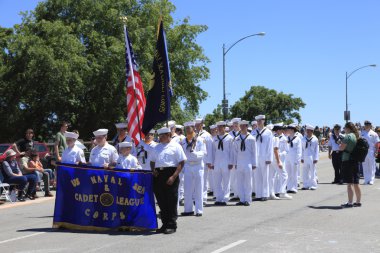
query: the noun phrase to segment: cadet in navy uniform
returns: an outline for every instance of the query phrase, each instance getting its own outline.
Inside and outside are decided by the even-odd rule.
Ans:
[[[291,124],[287,126],[288,142],[288,153],[286,157],[285,164],[286,169],[288,173],[287,193],[298,193],[298,177],[300,164],[302,156],[302,141],[300,137],[301,135],[297,135],[296,129],[297,125],[295,124]]]
[[[81,163],[85,164],[86,162],[83,150],[80,148],[75,144],[79,136],[79,135],[73,132],[65,132],[64,136],[66,137],[67,148],[63,151],[61,159],[61,163],[77,164]]]
[[[107,140],[108,129],[100,129],[98,130],[93,132],[96,142],[97,146],[95,147],[91,150],[89,163],[93,166],[108,168],[115,165],[119,156],[117,151],[116,148],[108,143]]]
[[[117,130],[117,134],[113,140],[112,140],[111,144],[118,150],[118,144],[122,142],[132,142],[132,153],[135,153],[135,147],[133,139],[132,139],[128,133],[128,126],[127,122],[123,122],[119,123],[116,123],[115,126]]]
[[[187,158],[181,146],[176,141],[172,141],[171,136],[171,132],[169,128],[162,128],[157,131],[160,143],[153,147],[150,146],[141,141],[142,146],[148,151],[152,150],[151,163],[151,168],[154,173],[153,186],[156,198],[161,211],[161,219],[163,224],[161,228],[157,229],[157,233],[171,234],[176,232],[177,226],[176,220],[178,215],[177,211],[178,197],[179,174],[181,171]]]
[[[329,138],[328,147],[329,145],[329,159],[332,159],[332,164],[335,172],[335,176],[333,181],[332,184],[343,184],[343,180],[341,171],[342,167],[342,153],[339,148],[339,146],[341,143],[344,137],[345,136],[341,134],[341,126],[337,124],[333,127],[333,130]]]

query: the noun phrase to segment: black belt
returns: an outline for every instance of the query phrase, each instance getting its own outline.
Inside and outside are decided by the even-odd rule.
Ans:
[[[158,171],[163,171],[167,169],[176,169],[176,167],[159,167],[157,168],[154,169]]]
[[[336,151],[333,151],[333,153],[340,153],[342,151],[338,150],[334,150]]]

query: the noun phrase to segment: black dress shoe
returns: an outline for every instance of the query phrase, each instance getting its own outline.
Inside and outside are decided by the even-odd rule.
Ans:
[[[292,190],[288,190],[287,193],[296,194],[297,192]]]
[[[304,187],[303,186],[302,190],[310,190],[310,188]]]
[[[267,197],[263,197],[262,199],[261,197],[261,201],[267,201],[269,199]]]
[[[184,216],[190,216],[194,215],[194,212],[182,212],[181,215]]]
[[[261,201],[263,199],[261,198],[256,198],[252,201]]]
[[[245,204],[243,202],[240,202],[236,203],[236,206],[243,206]]]
[[[208,195],[209,196],[213,196],[213,192],[208,192],[207,196]]]
[[[172,234],[176,232],[176,229],[171,228],[167,228],[166,230],[165,228],[164,234]]]
[[[217,201],[214,203],[214,205],[219,206],[220,206],[221,202]]]
[[[21,196],[21,197],[16,198],[19,200],[17,201],[24,202],[26,201],[24,197]]]
[[[198,213],[194,216],[198,217],[202,217],[202,213]]]
[[[220,202],[221,207],[222,206],[226,206],[228,204],[225,202]]]
[[[156,229],[156,233],[165,233],[163,232],[167,229],[166,228],[163,224],[163,226],[160,227],[162,228]]]
[[[276,197],[280,197],[280,193],[276,193],[275,195]]]
[[[31,200],[35,200],[35,197],[29,194],[27,194],[26,197]]]
[[[250,206],[250,203],[246,201],[246,202],[243,203],[244,206]]]

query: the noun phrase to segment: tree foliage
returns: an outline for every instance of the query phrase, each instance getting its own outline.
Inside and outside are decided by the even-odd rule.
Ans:
[[[289,123],[295,120],[301,123],[301,116],[298,112],[300,108],[304,108],[305,104],[301,98],[295,97],[291,94],[286,94],[282,92],[278,92],[275,90],[266,88],[262,86],[252,86],[249,91],[246,91],[245,95],[236,102],[231,108],[231,117],[240,117],[244,119],[251,120],[257,115],[265,113],[267,121],[272,123],[281,122]]]
[[[57,125],[58,121],[67,120],[87,138],[94,129],[102,127],[113,129],[113,123],[124,118],[126,100],[125,93],[125,60],[123,26],[122,17],[127,17],[126,23],[140,67],[139,71],[143,80],[145,91],[147,90],[151,73],[159,17],[162,16],[166,28],[174,94],[172,102],[172,119],[184,121],[198,114],[199,104],[207,97],[207,93],[200,88],[199,82],[208,78],[209,72],[206,66],[208,59],[203,53],[203,49],[196,43],[196,37],[208,28],[201,25],[190,25],[187,18],[181,21],[174,21],[171,15],[175,10],[175,6],[167,0],[48,0],[38,4],[33,12],[24,14],[22,23],[14,27],[12,32],[2,27],[0,31],[0,45],[2,50],[0,72],[0,115],[2,123],[0,127],[0,137],[1,141],[13,139],[27,128],[32,127],[42,136],[48,136],[58,130]]]

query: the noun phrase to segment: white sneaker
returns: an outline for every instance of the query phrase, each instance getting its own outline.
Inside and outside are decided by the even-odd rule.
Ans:
[[[285,199],[290,200],[294,198],[286,193],[283,194],[280,194],[280,199]]]
[[[271,200],[279,200],[280,198],[274,195],[272,195],[268,198]]]
[[[310,187],[310,190],[316,190],[318,188],[314,187]]]

